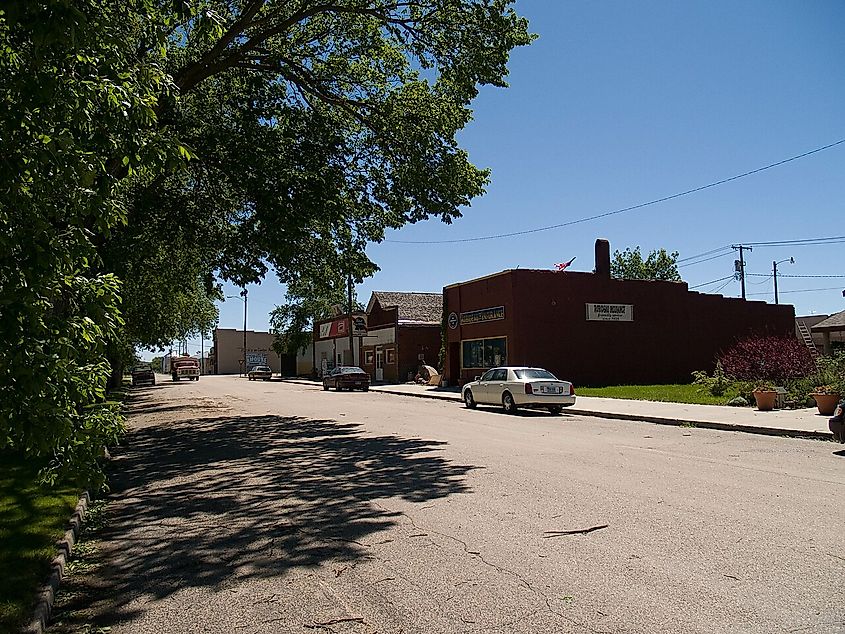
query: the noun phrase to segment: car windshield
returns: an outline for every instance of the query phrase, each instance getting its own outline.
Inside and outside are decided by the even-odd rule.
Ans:
[[[137,366],[133,368],[133,372],[143,372],[150,371],[151,368],[147,366]]]
[[[522,369],[513,371],[518,379],[534,379],[557,380],[557,378],[549,371],[542,369]]]
[[[343,374],[362,374],[365,372],[361,368],[355,367],[342,367],[339,371]]]
[[[270,368],[267,366],[255,366],[252,371],[258,371],[262,372],[266,371],[270,371]]]

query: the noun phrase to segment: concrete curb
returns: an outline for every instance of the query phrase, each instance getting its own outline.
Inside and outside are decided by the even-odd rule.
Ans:
[[[32,621],[21,630],[25,634],[43,634],[47,627],[55,600],[68,560],[79,537],[90,502],[90,495],[86,490],[80,497],[63,538],[57,544],[58,555],[51,561],[51,571],[48,579],[44,586],[38,591],[36,604]]]
[[[832,433],[816,431],[795,430],[773,427],[756,426],[708,421],[682,419],[589,410],[570,408],[566,408],[565,412],[570,414],[611,419],[646,422],[657,424],[675,426],[690,426],[701,428],[748,433],[763,435],[821,440],[833,440]],[[453,396],[418,393],[412,393],[376,387],[370,391],[404,396],[461,402],[462,398],[457,394]]]

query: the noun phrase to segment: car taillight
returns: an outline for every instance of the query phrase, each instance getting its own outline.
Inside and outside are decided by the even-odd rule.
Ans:
[[[533,388],[532,384],[528,383],[525,383],[525,387],[524,390],[525,394],[533,394]]]
[[[574,385],[570,384],[570,395],[573,396],[576,394]]]

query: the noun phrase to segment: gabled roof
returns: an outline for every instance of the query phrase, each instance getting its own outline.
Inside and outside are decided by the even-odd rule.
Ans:
[[[371,313],[374,303],[378,302],[382,309],[397,308],[399,322],[405,322],[431,324],[439,324],[442,320],[443,301],[441,293],[398,292],[380,291],[373,291],[366,311]]]
[[[826,319],[812,326],[811,327],[811,331],[845,331],[845,311],[840,312],[830,316]]]

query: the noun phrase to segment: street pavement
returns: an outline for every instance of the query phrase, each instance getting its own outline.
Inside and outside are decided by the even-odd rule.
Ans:
[[[493,408],[466,409],[454,402],[377,393],[326,392],[310,384],[249,382],[236,377],[205,377],[197,383],[162,384],[133,392],[127,442],[114,453],[105,527],[96,534],[96,549],[89,566],[66,586],[55,633],[110,626],[112,633],[211,632],[342,632],[346,633],[511,632],[792,632],[845,633],[845,451],[835,443],[529,411],[510,417]]]

